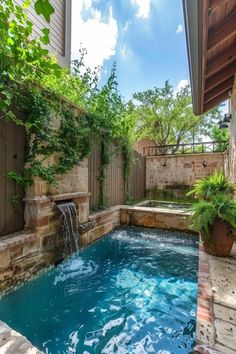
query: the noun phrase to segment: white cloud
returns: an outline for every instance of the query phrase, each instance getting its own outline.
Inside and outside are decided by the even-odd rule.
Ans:
[[[118,27],[117,22],[113,16],[112,8],[110,5],[108,19],[104,20],[100,11],[94,9],[92,0],[72,0],[72,58],[74,59],[78,58],[79,50],[80,47],[87,49],[88,53],[85,59],[85,64],[92,68],[103,65],[104,61],[115,55],[118,35]],[[84,20],[82,16],[85,11],[86,13],[86,20]]]
[[[142,18],[147,19],[149,17],[150,9],[150,4],[151,0],[131,0],[131,3],[135,6],[137,7],[137,11],[136,16],[138,18]]]
[[[132,53],[131,49],[127,48],[127,46],[125,45],[121,47],[120,52],[123,59],[127,59],[127,58],[132,56],[133,55],[133,51]]]
[[[180,91],[180,90],[188,85],[189,85],[189,81],[185,79],[183,80],[181,80],[178,84],[176,90],[177,92]]]
[[[184,29],[183,28],[182,24],[179,24],[176,30],[176,32],[177,34],[182,33]]]
[[[123,32],[127,32],[129,27],[131,23],[131,21],[126,21],[126,22],[123,28]]]

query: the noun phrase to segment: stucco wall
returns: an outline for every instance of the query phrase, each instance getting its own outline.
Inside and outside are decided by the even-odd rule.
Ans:
[[[231,109],[232,117],[230,131],[230,138],[229,151],[228,162],[229,160],[228,167],[228,176],[229,180],[233,183],[236,183],[236,79],[235,81],[234,88],[232,93],[231,100]]]
[[[179,155],[148,157],[146,159],[146,189],[148,197],[152,197],[153,190],[168,190],[178,196],[184,196],[180,194],[185,194],[186,190],[192,186],[196,180],[200,179],[212,174],[217,170],[224,170],[224,157],[223,153],[208,153],[200,154]]]

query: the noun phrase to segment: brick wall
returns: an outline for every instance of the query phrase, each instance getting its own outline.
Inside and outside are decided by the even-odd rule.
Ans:
[[[186,190],[190,189],[196,180],[200,179],[212,174],[217,170],[224,170],[224,153],[202,153],[200,154],[170,155],[163,156],[149,157],[146,158],[146,189],[148,198],[153,197],[153,191],[158,190],[167,190],[174,195],[182,197],[186,192]]]

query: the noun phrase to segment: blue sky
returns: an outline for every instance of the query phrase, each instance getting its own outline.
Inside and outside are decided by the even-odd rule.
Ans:
[[[72,49],[73,58],[77,58],[80,45],[87,48],[88,52],[86,64],[91,67],[98,65],[103,66],[102,81],[106,79],[113,62],[116,60],[119,89],[122,95],[127,99],[131,97],[133,93],[157,86],[163,86],[165,80],[169,79],[174,88],[184,85],[189,79],[186,44],[184,29],[184,24],[181,0],[73,0]]]

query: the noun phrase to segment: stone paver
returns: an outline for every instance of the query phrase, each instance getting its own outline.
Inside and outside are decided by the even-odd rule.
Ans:
[[[236,353],[236,268],[236,245],[234,245],[231,257],[223,258],[215,257],[208,255],[202,250],[200,250],[199,263],[199,284],[198,303],[197,326],[197,339],[198,343],[203,343],[213,348],[218,352],[224,354],[231,354]],[[208,353],[203,346],[197,349],[195,353]]]
[[[43,353],[33,346],[27,339],[17,332],[12,329],[7,325],[4,322],[0,321],[0,354],[43,354]]]

